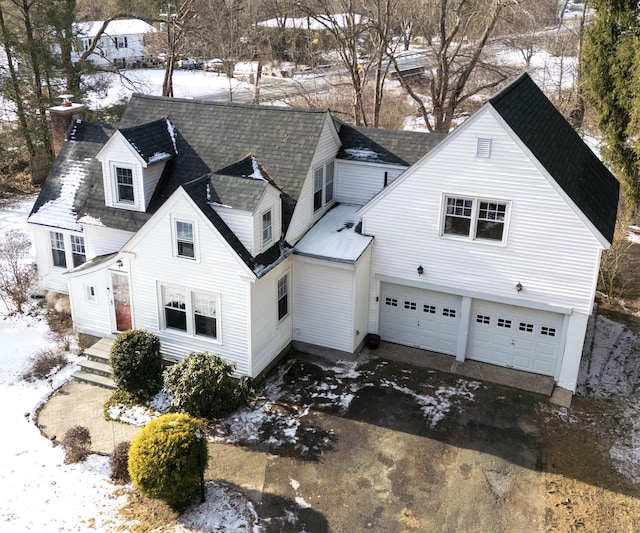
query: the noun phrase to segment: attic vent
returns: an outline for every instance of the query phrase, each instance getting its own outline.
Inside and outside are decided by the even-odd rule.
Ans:
[[[491,139],[487,138],[477,138],[477,144],[476,157],[486,158],[490,158],[491,146]]]

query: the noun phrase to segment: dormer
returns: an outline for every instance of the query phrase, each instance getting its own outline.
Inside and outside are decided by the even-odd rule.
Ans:
[[[105,205],[116,208],[145,212],[166,165],[177,153],[174,127],[168,119],[162,119],[134,127],[119,129],[111,137],[96,156],[102,165],[105,199]]]
[[[282,211],[281,191],[260,165],[254,156],[249,156],[241,161],[211,174],[207,192],[208,203],[220,216],[247,249],[254,257],[266,251],[280,240],[282,232]]]

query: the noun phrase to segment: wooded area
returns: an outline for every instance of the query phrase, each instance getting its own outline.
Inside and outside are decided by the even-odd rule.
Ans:
[[[45,110],[60,103],[60,94],[70,94],[77,102],[103,82],[90,58],[100,41],[101,31],[88,46],[78,47],[73,24],[82,21],[103,21],[102,32],[112,19],[140,18],[158,29],[144,42],[151,57],[165,57],[163,95],[173,96],[172,77],[179,58],[221,58],[223,71],[231,78],[237,61],[252,61],[257,63],[253,103],[260,103],[260,78],[263,66],[274,66],[286,61],[312,69],[329,64],[343,72],[349,88],[348,101],[323,102],[345,121],[358,125],[379,127],[385,105],[398,109],[397,102],[389,102],[386,87],[393,72],[405,96],[392,95],[394,99],[408,98],[430,132],[449,132],[458,116],[476,107],[479,101],[519,72],[498,57],[502,49],[518,50],[527,67],[536,51],[543,48],[559,56],[575,57],[581,54],[585,23],[590,17],[587,3],[551,0],[267,0],[147,0],[132,2],[125,0],[0,0],[0,46],[7,56],[0,66],[0,95],[5,112],[0,125],[0,183],[10,181],[17,162],[41,164],[52,159],[52,148]],[[639,172],[628,162],[638,160],[637,152],[620,132],[636,121],[626,110],[632,100],[631,84],[611,90],[616,69],[610,68],[607,77],[599,74],[610,59],[605,37],[610,41],[637,24],[637,7],[630,1],[626,11],[610,15],[609,0],[593,0],[598,11],[593,24],[589,25],[586,93],[601,116],[615,118],[600,121],[608,148],[604,153],[617,170],[636,184]],[[553,97],[560,108],[580,128],[583,119],[582,78],[577,72],[574,85],[561,84]],[[417,75],[396,75],[398,55],[417,43],[425,51],[426,67]],[[117,121],[123,103],[109,110],[89,110],[89,119]],[[630,73],[636,59],[622,52],[616,56]],[[638,187],[630,184],[626,189],[635,206]],[[303,19],[308,22],[293,28],[291,21]],[[615,94],[618,104],[604,101]],[[110,69],[125,77],[127,70]],[[637,39],[633,30],[627,40]]]

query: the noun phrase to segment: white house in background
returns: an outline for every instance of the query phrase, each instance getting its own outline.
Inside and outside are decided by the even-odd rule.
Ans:
[[[592,310],[601,254],[612,242],[618,201],[618,183],[525,73],[486,103],[475,115],[448,136],[352,127],[335,120],[327,110],[250,106],[133,95],[119,128],[72,119],[76,108],[52,110],[52,116],[73,124],[28,220],[33,230],[39,272],[46,289],[69,294],[75,327],[80,333],[109,338],[128,328],[149,329],[160,336],[164,358],[176,361],[192,351],[212,351],[237,364],[237,373],[257,377],[292,346],[305,351],[331,350],[350,354],[359,349],[368,333],[377,333],[384,340],[437,352],[460,361],[468,359],[551,376],[559,386],[574,392],[588,317]]]
[[[114,66],[118,68],[122,68],[133,63],[140,63],[147,55],[144,43],[145,35],[157,31],[154,27],[140,19],[117,19],[109,22],[97,46],[89,57],[94,64],[101,67]],[[74,30],[76,38],[76,49],[72,53],[72,61],[77,62],[80,56],[89,49],[94,39],[98,34],[103,25],[103,21],[87,21],[74,23]]]

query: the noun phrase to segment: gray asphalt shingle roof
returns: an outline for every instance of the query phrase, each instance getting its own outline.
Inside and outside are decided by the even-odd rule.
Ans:
[[[548,99],[526,72],[489,100],[489,102],[571,199],[608,241],[612,242],[615,228],[619,193],[619,184],[617,180]]]
[[[346,160],[393,164],[409,167],[436,146],[445,138],[446,134],[391,130],[367,127],[354,127],[337,120],[333,120],[339,129],[339,135],[342,145],[338,153],[337,158]]]
[[[173,127],[171,123],[165,119],[163,119],[128,128],[121,128],[119,131],[137,152],[146,163],[151,163],[168,159],[176,154],[176,148],[173,142],[172,133]]]

